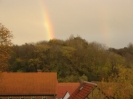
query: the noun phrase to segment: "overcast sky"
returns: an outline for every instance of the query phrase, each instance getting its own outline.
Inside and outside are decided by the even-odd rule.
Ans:
[[[99,43],[104,44],[108,47],[120,48],[125,47],[130,43],[133,43],[133,0],[0,0],[0,23],[1,23],[11,31],[14,36],[13,40],[12,40],[14,44],[18,44],[19,45],[21,44],[35,42],[45,40],[49,40],[50,38],[48,35],[48,30],[47,32],[46,27],[44,24],[46,20],[44,17],[46,13],[51,23],[51,27],[49,27],[53,29],[54,38],[65,40],[69,38],[72,34],[75,36],[81,36],[84,40],[85,38],[88,42],[92,42],[95,41]]]

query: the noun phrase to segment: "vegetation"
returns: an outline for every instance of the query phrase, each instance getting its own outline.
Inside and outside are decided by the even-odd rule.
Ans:
[[[5,27],[1,24],[0,25],[0,71],[3,71],[9,66],[8,61],[10,57],[10,53],[11,49],[10,48],[12,44],[11,41],[12,35],[10,31]]]
[[[38,69],[43,71],[44,72],[57,72],[59,82],[74,82],[82,80],[91,81],[102,81],[101,87],[106,89],[109,84],[109,88],[113,89],[113,97],[115,97],[115,99],[129,99],[133,98],[133,76],[131,75],[133,72],[133,44],[130,43],[127,47],[119,49],[112,48],[108,48],[105,46],[96,42],[88,42],[85,40],[78,36],[79,37],[70,36],[70,38],[66,40],[63,40],[55,39],[48,41],[41,41],[37,43],[31,44],[33,43],[25,44],[20,46],[16,45],[12,45],[11,40],[12,36],[10,31],[1,24],[0,25],[0,70],[2,71],[15,72],[37,72]]]
[[[33,44],[25,44],[20,46],[16,45],[13,45],[12,48],[11,59],[9,60],[10,64],[10,65],[7,69],[7,71],[18,72],[37,72],[38,68],[45,72],[50,72],[54,71],[58,73],[58,77],[59,81],[63,82],[66,81],[78,81],[82,78],[86,80],[93,81],[100,81],[104,78],[107,82],[112,74],[114,75],[118,75],[120,70],[116,67],[120,66],[125,68],[129,68],[133,67],[132,65],[132,61],[133,55],[131,46],[126,48],[126,52],[124,47],[124,49],[117,49],[109,48],[109,49],[103,45],[95,42],[91,42],[89,43],[85,40],[80,37],[75,37],[71,36],[70,38],[66,40],[62,40],[54,39],[47,42],[48,41],[43,41]]]
[[[107,92],[108,96],[113,97],[115,97],[112,99],[133,99],[133,75],[131,75],[133,72],[133,68],[127,68],[119,66],[116,68],[119,70],[119,74],[117,75],[112,75],[109,77],[109,81],[108,82],[103,79],[102,82],[98,82],[98,86],[102,88],[101,89],[105,91],[106,94]]]

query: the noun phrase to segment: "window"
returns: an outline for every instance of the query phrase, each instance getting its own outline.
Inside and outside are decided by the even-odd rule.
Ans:
[[[30,99],[36,99],[34,96]]]
[[[24,97],[19,98],[22,99],[24,99]]]
[[[47,99],[46,96],[43,96],[42,99]]]
[[[14,99],[11,97],[7,98],[10,99]]]

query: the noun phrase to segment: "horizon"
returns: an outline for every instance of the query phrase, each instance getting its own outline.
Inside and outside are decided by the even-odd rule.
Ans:
[[[58,39],[64,40],[69,39],[70,35],[74,35],[74,37],[79,36],[89,42],[97,42],[111,48],[122,48],[127,47],[129,43],[133,43],[132,39],[133,35],[133,1],[131,0],[127,1],[123,0],[113,0],[109,1],[105,0],[98,1],[100,0],[88,0],[90,1],[85,0],[79,1],[81,0],[74,1],[76,0],[69,1],[65,0],[63,1],[55,0],[57,1],[41,0],[38,1],[28,0],[19,1],[15,0],[10,1],[8,0],[0,0],[0,11],[2,14],[0,17],[0,23],[1,23],[12,32],[13,36],[12,42],[17,45],[21,45],[27,43],[35,43],[41,41],[48,41],[53,38]]]

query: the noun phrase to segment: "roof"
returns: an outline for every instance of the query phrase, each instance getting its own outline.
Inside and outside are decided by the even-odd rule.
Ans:
[[[97,85],[93,83],[87,82],[82,82],[81,84],[74,92],[68,99],[85,99],[85,98]]]
[[[58,83],[57,88],[57,97],[58,99],[63,98],[66,93],[69,92],[69,94],[72,94],[80,85],[80,83],[75,82],[77,83],[74,82],[72,83]]]
[[[57,74],[53,72],[37,73],[38,72],[34,73],[2,73],[0,79],[0,95],[45,95],[45,94],[49,95],[56,94],[57,77]]]

